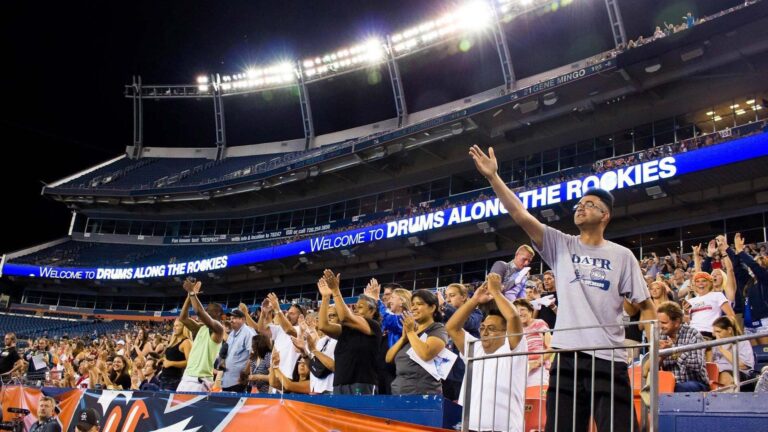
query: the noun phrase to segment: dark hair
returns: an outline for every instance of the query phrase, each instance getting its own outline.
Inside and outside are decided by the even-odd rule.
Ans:
[[[362,294],[358,296],[359,300],[361,298],[365,300],[368,304],[374,311],[373,318],[372,318],[374,321],[381,322],[381,317],[377,303],[377,301],[371,297],[364,294]]]
[[[271,352],[272,348],[272,343],[270,338],[262,334],[258,334],[252,337],[252,350],[251,359],[254,360],[257,358],[263,359],[267,354]]]
[[[138,347],[142,350],[148,339],[148,332],[142,327],[140,327],[137,333],[137,337],[139,331],[142,335],[142,338]]]
[[[299,364],[303,361],[307,362],[306,365],[307,365],[307,369],[309,369],[309,365],[310,359],[309,357],[303,354],[301,354],[297,360],[292,376],[292,381],[296,382],[300,382],[301,378],[299,370]],[[308,374],[308,376],[311,375],[311,370]]]
[[[152,361],[152,367],[154,371],[157,371],[159,368],[159,359],[152,357],[150,357],[145,360],[145,364],[150,361]]]
[[[118,373],[113,369],[109,370],[109,375],[110,381],[115,382],[119,380],[123,376],[129,377],[128,371],[129,367],[129,363],[127,361],[125,356],[121,355],[116,355],[111,358],[112,362],[116,359],[121,359],[123,366],[122,370]]]
[[[438,299],[436,295],[430,291],[425,289],[420,289],[415,291],[412,295],[412,301],[416,298],[420,299],[428,306],[435,306],[435,309],[433,313],[433,318],[435,322],[442,322],[442,314],[440,310],[439,303]]]
[[[382,291],[386,289],[391,289],[393,290],[399,288],[403,288],[403,286],[402,285],[398,283],[393,282],[391,283],[386,283],[381,285],[381,287]]]
[[[299,311],[301,315],[306,315],[305,309],[300,305],[295,303],[294,304],[290,304],[292,305],[288,308],[295,308]]]
[[[743,334],[732,318],[728,316],[721,316],[715,320],[712,324],[713,327],[717,327],[724,330],[730,328],[733,332],[734,336],[739,336]]]
[[[603,189],[597,188],[591,188],[584,193],[583,196],[594,196],[601,200],[605,204],[608,209],[609,213],[613,213],[614,199],[613,195],[608,191]]]
[[[217,319],[220,318],[224,311],[224,310],[221,304],[213,302],[212,302],[208,304],[208,307],[210,307],[214,308],[212,309],[217,311],[218,316],[216,317]]]
[[[501,319],[506,331],[507,320],[499,310],[495,308],[490,308],[487,312],[485,317],[484,318],[484,319],[490,316],[495,316],[500,318]]]

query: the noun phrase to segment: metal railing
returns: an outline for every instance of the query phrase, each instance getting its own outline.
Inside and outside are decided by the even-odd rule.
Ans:
[[[599,409],[597,413],[602,423],[607,421],[609,430],[647,430],[653,432],[658,431],[658,415],[656,410],[640,409],[641,427],[637,423],[637,414],[635,410],[635,390],[643,387],[645,380],[640,373],[641,382],[637,385],[634,370],[630,374],[624,351],[630,349],[647,348],[651,361],[658,363],[659,353],[658,346],[659,330],[657,321],[637,321],[603,326],[587,326],[562,329],[552,329],[522,332],[523,336],[528,335],[594,329],[604,329],[634,325],[645,325],[650,328],[651,337],[648,342],[631,345],[611,346],[588,346],[564,349],[551,349],[532,351],[516,349],[512,352],[494,353],[474,357],[476,344],[483,340],[469,341],[465,354],[466,362],[461,430],[543,431],[546,423],[550,421],[554,422],[554,430],[594,430],[589,420],[596,418],[596,405]],[[545,418],[545,403],[543,396],[543,385],[545,372],[544,361],[538,369],[538,389],[538,395],[528,392],[529,373],[527,360],[532,356],[542,357],[546,355],[555,355],[555,373],[550,373],[557,384],[548,386],[547,398],[554,397],[553,407],[547,411],[554,413],[553,418]],[[650,406],[658,407],[658,370],[652,370],[648,377],[651,397]],[[622,396],[616,393],[616,371],[620,374],[626,373],[627,381],[619,384],[630,394]],[[591,374],[591,388],[582,388],[578,384],[579,375],[586,371]],[[485,389],[486,374],[486,362],[492,366],[494,389]],[[510,374],[508,383],[499,381],[500,362],[504,358],[511,358],[510,362],[501,366],[508,369],[502,372]],[[595,388],[596,372],[603,382],[610,382],[610,389]],[[572,373],[572,389],[566,389],[561,383],[571,378],[567,373]],[[561,392],[566,404],[568,395],[572,399],[570,407],[562,409]],[[516,373],[525,375],[522,385],[514,380]],[[572,371],[566,371],[562,364],[573,361]],[[479,388],[473,388],[473,378],[480,378]],[[505,335],[484,339],[487,341],[517,335]],[[499,408],[505,411],[501,420],[495,411]],[[617,425],[616,420],[627,420],[628,424]],[[525,362],[522,367],[520,361],[515,362],[515,358],[523,358]],[[476,368],[481,368],[479,376],[475,377]],[[586,417],[585,401],[590,406]],[[489,405],[493,410],[489,417],[487,410]],[[588,401],[584,396],[584,390],[589,392]],[[524,367],[524,374],[514,369]],[[497,391],[500,385],[504,386],[501,393]],[[508,400],[497,401],[499,396]],[[596,401],[596,393],[600,399]]]
[[[726,338],[712,340],[699,343],[681,346],[663,349],[659,351],[659,356],[668,356],[679,353],[700,349],[706,349],[724,345],[731,344],[730,348],[732,356],[731,365],[732,367],[731,372],[733,376],[733,385],[723,386],[711,391],[720,392],[729,390],[740,389],[741,387],[758,381],[757,377],[742,381],[739,373],[737,373],[742,371],[739,367],[739,346],[738,342],[756,339],[766,336],[763,334],[752,334],[750,335],[743,335]]]
[[[647,342],[617,346],[588,346],[564,349],[550,349],[535,351],[516,349],[512,352],[492,353],[474,357],[475,345],[483,340],[469,341],[465,355],[466,361],[461,430],[543,431],[547,421],[553,422],[555,431],[568,430],[574,431],[591,430],[634,430],[658,431],[659,379],[659,367],[650,367],[647,375],[642,372],[646,362],[658,366],[661,358],[688,351],[701,350],[731,344],[733,384],[712,390],[716,392],[733,390],[758,381],[758,377],[742,381],[739,375],[739,342],[765,336],[759,334],[737,336],[659,350],[660,329],[657,321],[638,321],[612,325],[540,330],[523,332],[522,336],[557,332],[645,325],[650,335]],[[598,389],[597,393],[607,393],[610,403],[608,421],[604,412],[600,415],[604,421],[598,426],[595,419],[596,372],[603,375],[601,384],[605,384],[607,376],[606,363],[597,368],[597,361],[610,362],[610,390]],[[628,400],[616,393],[616,372],[619,365],[626,365],[629,393]],[[623,355],[617,357],[617,351],[634,350],[642,347],[648,351],[637,361],[625,361]],[[591,389],[579,385],[578,376],[585,371],[590,374]],[[554,372],[546,371],[543,359],[547,355],[555,357]],[[572,405],[562,410],[561,391],[572,398]],[[616,402],[629,404],[629,415],[617,412]],[[529,360],[533,357],[542,359],[541,365],[531,369]],[[510,374],[508,383],[499,381],[499,371]],[[573,364],[572,371],[560,372],[564,361]],[[583,405],[586,391],[588,391],[589,416]],[[518,335],[514,334],[484,338],[488,341]],[[548,398],[554,397],[549,410],[546,410],[545,391]],[[551,374],[556,385],[548,386],[546,374]],[[515,373],[526,376],[521,384],[515,381]],[[573,388],[564,388],[563,381],[569,382],[572,378]],[[494,383],[494,388],[484,388],[487,381]],[[502,358],[510,358],[510,363],[501,365]],[[504,409],[500,422],[496,410]],[[515,362],[514,358],[524,358],[525,363]],[[493,380],[487,380],[486,373],[493,374]],[[507,401],[498,402],[497,397],[506,397]],[[475,378],[480,378],[479,389],[477,383],[472,384]],[[545,417],[547,411],[555,415],[551,418]],[[537,381],[529,388],[530,378]],[[526,372],[514,371],[522,366]],[[629,419],[629,423],[616,423]],[[487,372],[486,363],[492,368]]]

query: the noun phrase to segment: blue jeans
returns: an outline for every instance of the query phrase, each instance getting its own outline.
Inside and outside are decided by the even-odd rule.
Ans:
[[[682,382],[676,382],[674,390],[676,392],[694,392],[709,391],[709,386],[699,381],[686,381]]]

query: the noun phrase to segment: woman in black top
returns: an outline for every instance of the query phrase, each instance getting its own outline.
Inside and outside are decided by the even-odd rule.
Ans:
[[[377,372],[376,368],[378,351],[382,333],[379,321],[379,312],[376,302],[373,298],[363,295],[359,296],[354,313],[346,305],[339,289],[340,275],[335,275],[330,270],[326,269],[323,276],[318,282],[318,287],[322,296],[322,302],[320,308],[318,329],[338,341],[335,351],[334,394],[376,395]],[[340,324],[329,323],[327,312],[331,297],[333,297]]]
[[[146,355],[145,348],[147,348],[148,340],[148,335],[144,329],[140,328],[136,337],[134,341],[132,349],[130,353],[128,353],[130,357],[134,359],[140,355]]]
[[[129,365],[125,357],[117,354],[112,361],[112,368],[109,372],[109,380],[116,389],[131,390],[131,379],[128,373]]]
[[[448,340],[447,332],[441,320],[441,314],[437,297],[428,290],[420,289],[413,293],[411,301],[411,312],[404,312],[402,337],[387,351],[386,360],[389,364],[394,362],[396,366],[396,379],[391,383],[392,395],[405,394],[442,394],[442,388],[441,381],[435,378],[407,354],[411,348],[418,358],[425,362],[432,362],[445,347]],[[425,341],[421,339],[422,335],[426,335]]]
[[[189,330],[179,320],[175,320],[173,327],[173,333],[169,345],[166,349],[163,361],[163,368],[159,378],[162,384],[162,389],[172,391],[176,389],[182,377],[192,345],[189,335]]]

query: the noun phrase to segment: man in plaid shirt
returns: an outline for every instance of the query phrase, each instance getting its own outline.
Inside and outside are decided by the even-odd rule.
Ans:
[[[709,383],[705,367],[704,349],[698,349],[661,357],[660,361],[662,370],[673,372],[676,381],[675,386],[675,392],[696,392],[709,390]],[[659,349],[678,347],[703,342],[701,334],[695,329],[683,323],[683,311],[677,303],[671,302],[664,302],[657,309],[657,317],[662,335],[659,342]]]

